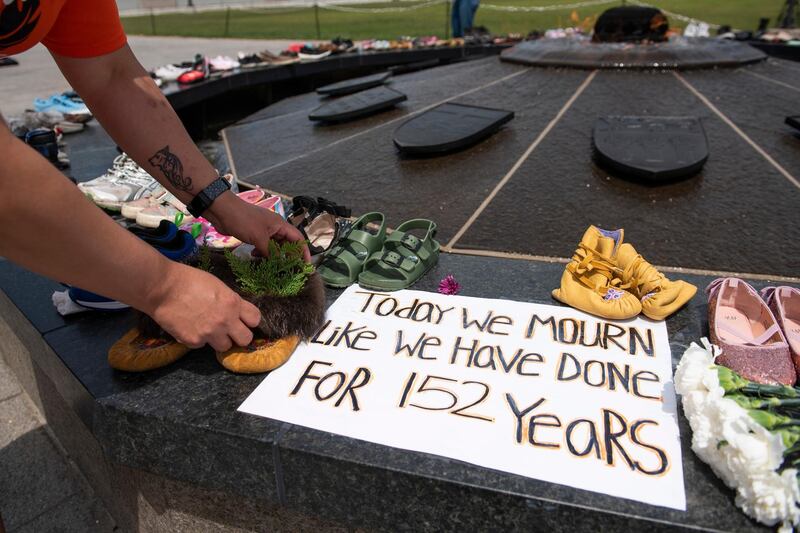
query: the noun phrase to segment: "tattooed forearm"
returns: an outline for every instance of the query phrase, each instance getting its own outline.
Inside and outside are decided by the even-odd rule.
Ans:
[[[191,192],[193,187],[191,177],[183,175],[183,168],[180,159],[174,154],[169,151],[169,146],[165,146],[151,157],[148,161],[153,166],[159,168],[169,182],[178,189],[187,192]]]

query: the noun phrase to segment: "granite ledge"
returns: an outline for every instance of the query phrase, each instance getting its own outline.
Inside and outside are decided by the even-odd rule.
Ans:
[[[392,448],[236,412],[237,408],[264,376],[236,376],[221,369],[210,350],[198,350],[168,368],[142,375],[127,375],[110,370],[103,359],[108,346],[129,326],[129,314],[90,314],[43,334],[62,364],[62,370],[75,376],[94,399],[93,417],[85,422],[111,459],[121,464],[207,488],[249,496],[253,494],[356,527],[406,529],[510,528],[515,529],[620,529],[644,527],[655,529],[754,530],[760,528],[734,507],[733,495],[689,449],[689,431],[684,418],[680,417],[688,511],[683,513],[499,472],[442,457]],[[563,264],[443,254],[439,265],[414,288],[433,291],[439,279],[450,272],[457,276],[467,296],[511,298],[550,303],[549,290],[557,284]],[[690,304],[667,322],[676,363],[684,346],[706,333],[705,301],[701,291]],[[25,285],[35,288],[40,282],[33,274],[15,277],[18,290],[4,290],[9,299],[31,323],[52,306],[48,298],[32,298]],[[684,278],[703,288],[711,278],[688,275]],[[327,296],[331,303],[339,293],[331,290]],[[487,268],[498,274],[487,278]]]

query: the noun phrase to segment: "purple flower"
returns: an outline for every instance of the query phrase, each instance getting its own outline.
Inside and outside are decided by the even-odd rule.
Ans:
[[[447,295],[455,295],[459,293],[461,289],[460,285],[455,279],[453,275],[448,274],[447,276],[440,281],[438,289],[439,293]]]

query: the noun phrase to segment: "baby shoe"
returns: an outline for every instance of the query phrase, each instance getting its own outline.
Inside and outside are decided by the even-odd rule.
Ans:
[[[680,280],[673,281],[668,279],[653,266],[638,254],[632,245],[625,243],[620,245],[617,254],[617,262],[622,271],[622,287],[627,289],[640,300],[643,314],[652,320],[664,320],[679,309],[695,295],[696,291],[696,286]]]
[[[133,328],[112,345],[108,353],[108,360],[111,367],[115,369],[130,372],[141,372],[166,366],[180,359],[190,351],[188,347],[167,336],[161,335],[154,335],[143,332],[138,328]]]
[[[710,283],[706,289],[708,300],[710,340],[721,349],[721,354],[715,361],[735,371],[748,380],[764,384],[776,384],[793,385],[796,380],[796,373],[788,345],[773,314],[752,286],[737,278],[718,278]]]
[[[560,288],[551,291],[554,299],[578,309],[607,319],[628,319],[636,316],[642,311],[642,305],[636,296],[617,287],[622,283],[620,276],[622,272],[617,265],[617,252],[623,240],[624,230],[609,231],[590,226],[586,231],[571,261],[567,266],[562,276]]]
[[[800,290],[787,286],[767,287],[761,290],[761,296],[770,308],[783,332],[790,349],[796,370],[800,373]]]

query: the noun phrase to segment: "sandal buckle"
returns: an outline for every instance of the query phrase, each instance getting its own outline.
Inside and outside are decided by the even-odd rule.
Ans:
[[[405,234],[402,238],[400,242],[407,248],[412,251],[416,253],[420,250],[423,244],[421,240],[414,236],[409,234]]]
[[[395,252],[387,251],[381,256],[381,260],[386,263],[395,267],[399,268],[403,261],[403,257],[399,254]]]

